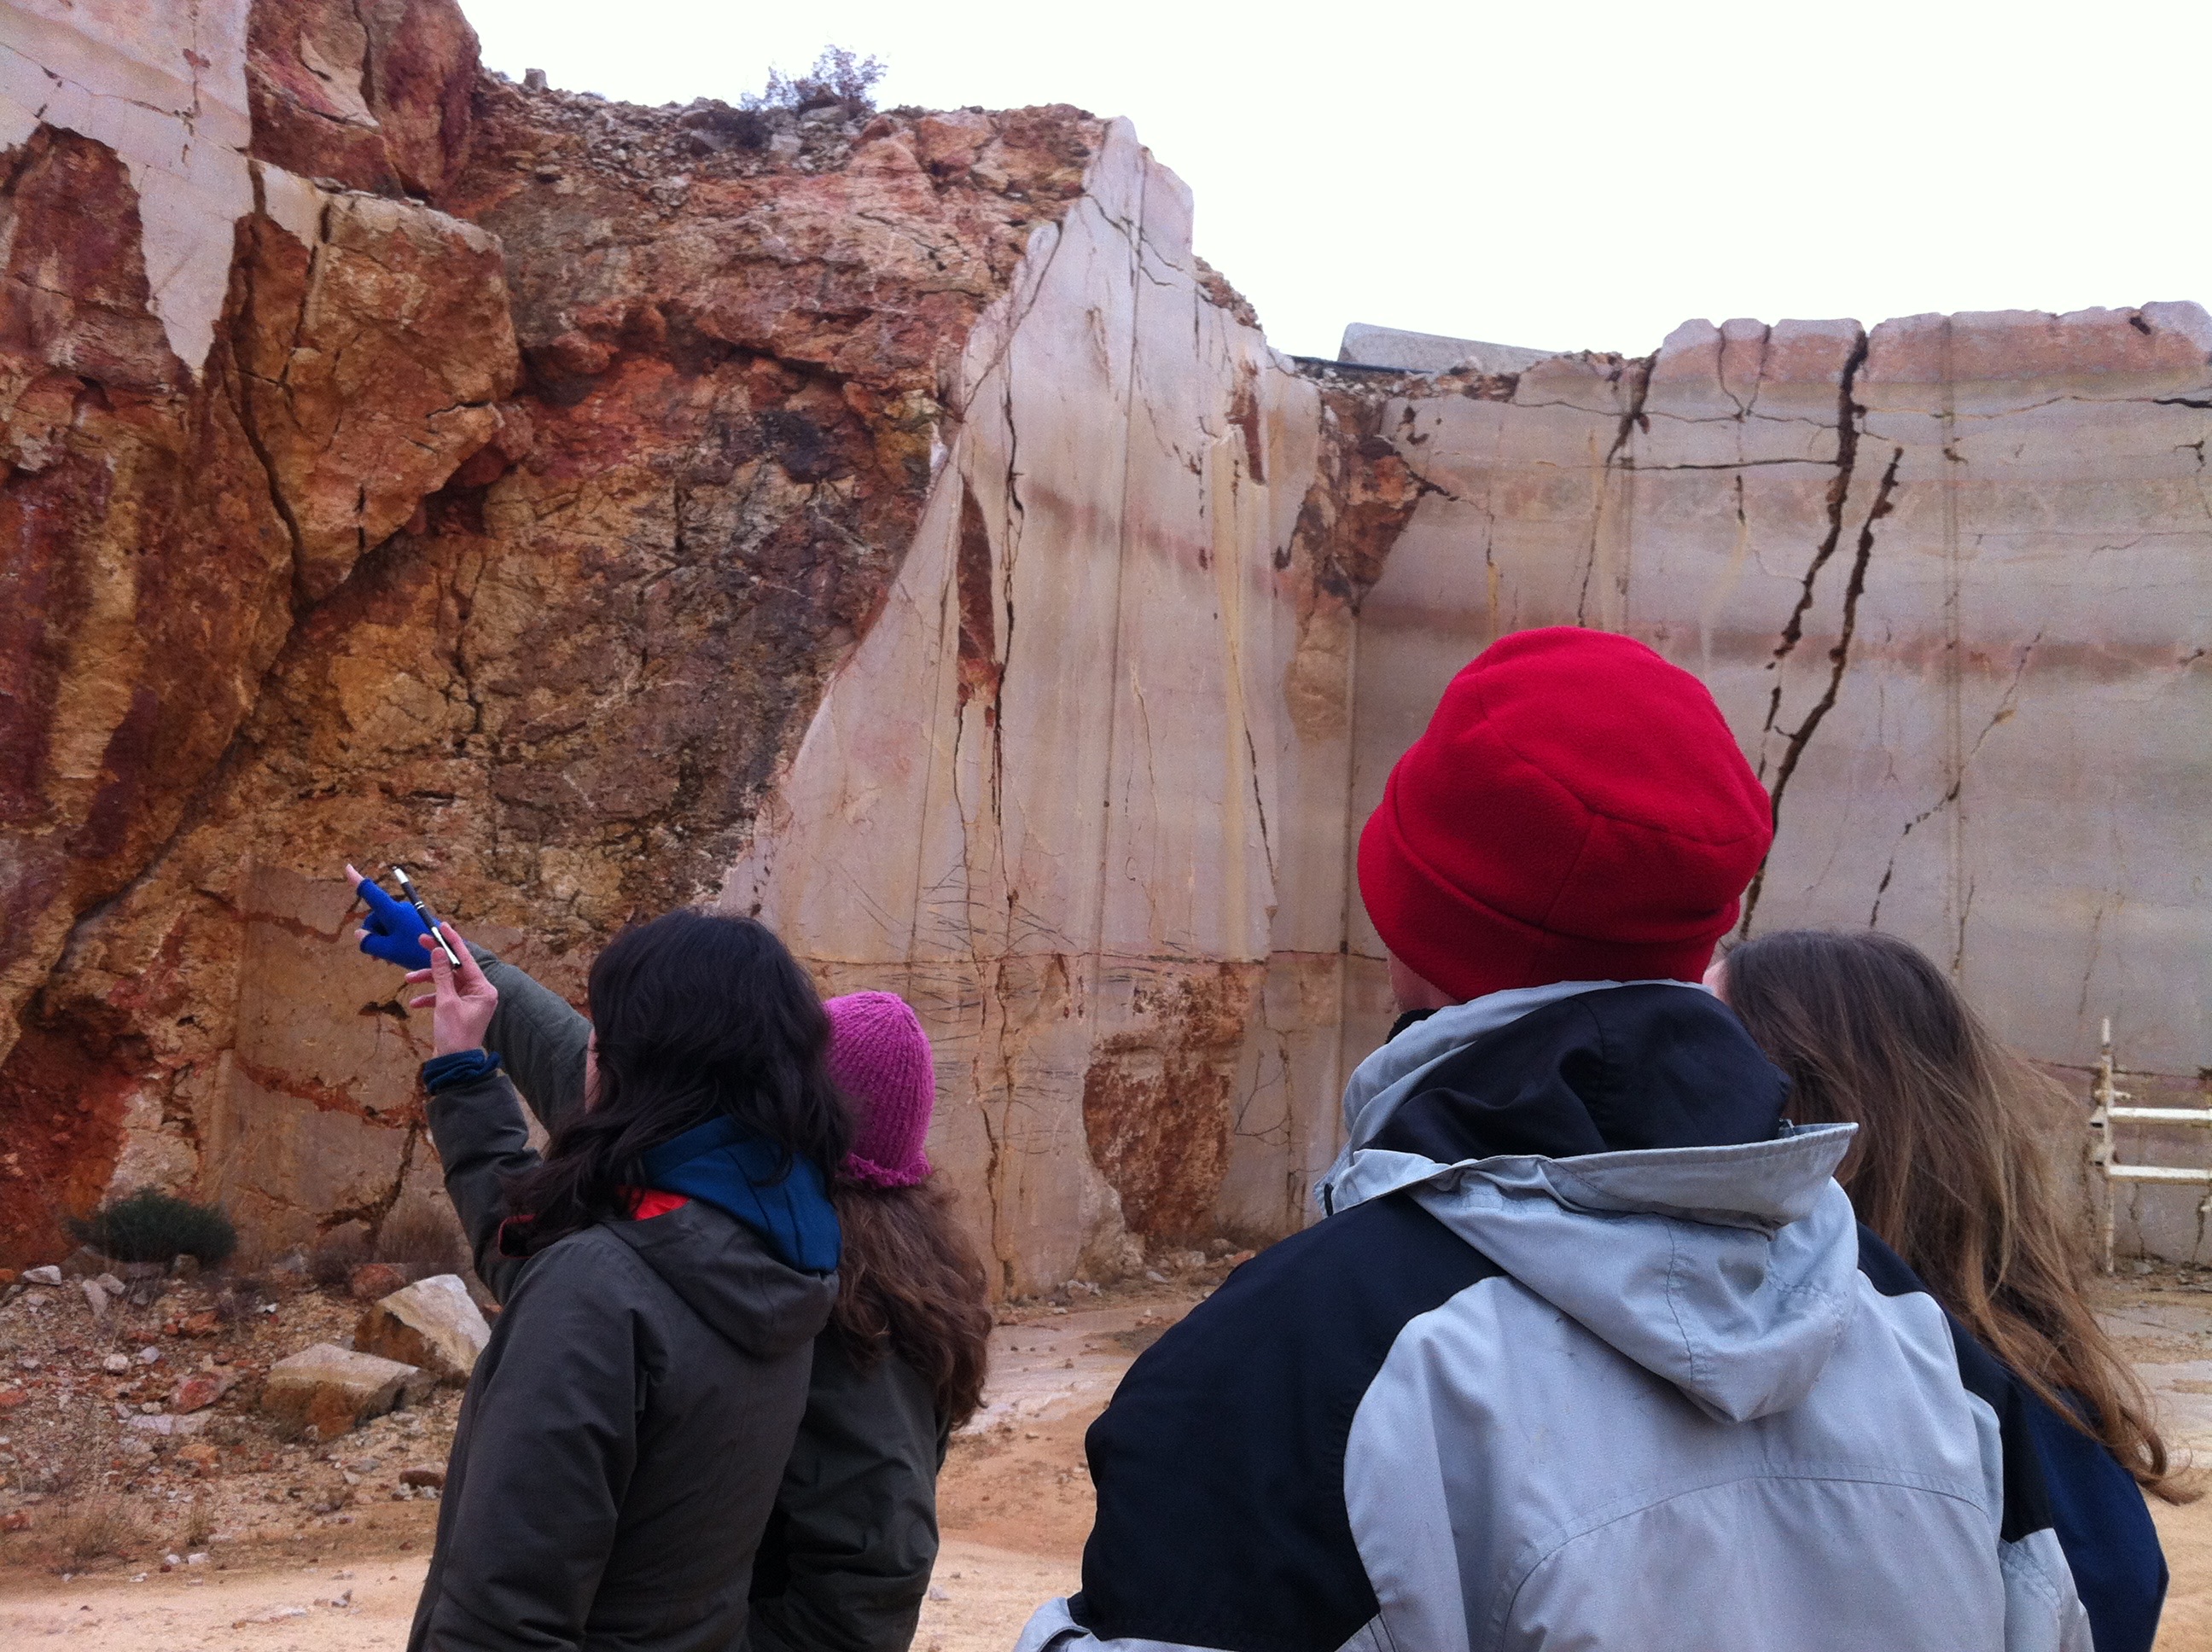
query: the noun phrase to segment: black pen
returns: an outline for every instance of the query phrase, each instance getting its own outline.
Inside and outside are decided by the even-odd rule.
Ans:
[[[415,911],[426,930],[453,967],[458,968],[460,961],[441,932],[436,920],[420,896],[404,868],[396,865],[392,868],[404,898]]]

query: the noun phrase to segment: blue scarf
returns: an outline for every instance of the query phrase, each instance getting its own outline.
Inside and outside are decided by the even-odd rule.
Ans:
[[[782,1152],[772,1144],[748,1134],[735,1121],[724,1116],[695,1128],[647,1152],[641,1164],[645,1184],[650,1188],[696,1199],[724,1212],[758,1236],[770,1253],[788,1266],[816,1275],[834,1272],[841,1257],[841,1231],[819,1169],[803,1155],[792,1154],[787,1171],[778,1175]]]

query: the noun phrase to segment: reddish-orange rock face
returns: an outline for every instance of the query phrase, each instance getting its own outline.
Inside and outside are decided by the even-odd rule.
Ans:
[[[467,152],[471,102],[479,75],[477,38],[451,0],[258,0],[249,9],[246,70],[255,155],[302,177],[326,177],[358,190],[434,197]]]
[[[573,987],[569,958],[631,917],[695,897],[712,881],[835,664],[869,624],[921,511],[952,371],[975,317],[1005,289],[1031,232],[1078,194],[1098,126],[1067,108],[943,118],[641,110],[489,80],[452,0],[258,0],[240,46],[252,121],[255,210],[238,221],[228,298],[204,362],[178,361],[149,288],[131,167],[105,143],[42,128],[10,157],[0,309],[0,1255],[41,1260],[110,1181],[153,1180],[222,1198],[256,1241],[281,1245],[429,1196],[436,1185],[410,1082],[417,1042],[386,969],[352,952],[339,862],[408,863],[445,909]]]

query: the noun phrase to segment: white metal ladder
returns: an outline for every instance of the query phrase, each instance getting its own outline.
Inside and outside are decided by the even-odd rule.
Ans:
[[[2119,1163],[2113,1151],[2112,1122],[2136,1122],[2212,1127],[2212,1109],[2124,1106],[2131,1097],[2117,1085],[2110,1018],[2102,1022],[2100,1053],[2091,1093],[2094,1108],[2089,1121],[2092,1165],[2103,1177],[2100,1226],[2102,1272],[2112,1272],[2116,1202],[2112,1183],[2120,1181],[2203,1186],[2209,1190],[2197,1208],[2200,1222],[2212,1212],[2212,1169]]]

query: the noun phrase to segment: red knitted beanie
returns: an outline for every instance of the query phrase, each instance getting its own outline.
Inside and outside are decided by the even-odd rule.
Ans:
[[[1716,943],[1736,921],[1740,897],[1772,839],[1771,807],[1705,685],[1638,641],[1578,627],[1524,631],[1500,639],[1455,676],[1423,734],[1396,763],[1360,839],[1358,867],[1361,896],[1389,951],[1425,979],[1461,1001],[1508,988],[1580,980],[1699,979]]]

